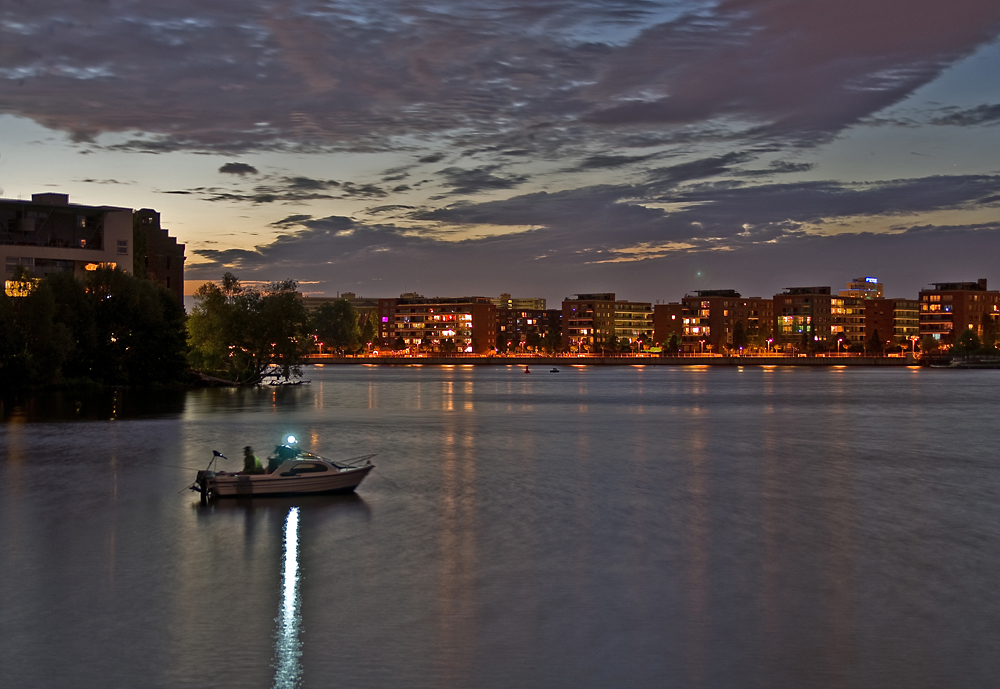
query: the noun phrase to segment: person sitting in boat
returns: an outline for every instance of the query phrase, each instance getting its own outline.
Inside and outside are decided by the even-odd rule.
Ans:
[[[261,462],[254,454],[251,446],[246,446],[244,449],[244,466],[242,474],[259,474],[263,473],[263,468]]]

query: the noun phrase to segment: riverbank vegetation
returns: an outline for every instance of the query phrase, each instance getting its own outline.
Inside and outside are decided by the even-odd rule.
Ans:
[[[314,345],[310,320],[301,299],[297,296],[297,284],[291,280],[270,283],[262,289],[242,284],[236,276],[226,272],[220,284],[206,283],[196,293],[197,303],[188,319],[189,360],[193,370],[239,384],[257,384],[271,374],[287,379],[299,374],[298,366],[305,355],[311,351]]]
[[[66,385],[89,385],[141,387],[184,384],[187,380],[185,316],[182,305],[165,288],[115,269],[97,269],[77,280],[70,273],[53,273],[36,280],[21,270],[12,277],[12,292],[23,296],[10,296],[0,291],[0,386],[6,389]]]

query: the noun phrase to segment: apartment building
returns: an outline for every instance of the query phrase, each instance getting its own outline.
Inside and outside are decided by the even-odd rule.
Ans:
[[[743,297],[737,290],[701,290],[686,294],[681,303],[682,337],[685,348],[690,351],[721,351],[728,345],[733,345],[733,336],[739,323],[747,337],[763,327],[771,330],[773,318],[773,300],[759,297]]]
[[[865,342],[869,341],[876,333],[881,340],[895,344],[905,341],[911,341],[919,337],[919,328],[920,302],[911,299],[897,298],[874,298],[865,302]]]
[[[827,286],[814,286],[812,287],[792,287],[774,296],[774,341],[777,346],[805,349],[813,347],[819,342],[828,343],[833,340],[832,299],[831,288]]]
[[[615,293],[582,293],[566,298],[562,304],[563,347],[568,351],[585,353],[603,351],[616,337],[620,344],[633,345],[639,340],[650,344],[653,334],[653,308],[650,302],[632,302],[616,299]]]
[[[541,346],[543,340],[556,340],[558,345],[561,340],[562,311],[558,309],[533,309],[497,308],[497,332],[496,336],[497,348],[502,351],[534,350]]]
[[[413,294],[406,294],[397,299],[379,299],[378,314],[380,337],[387,346],[395,346],[396,339],[401,339],[404,346],[410,349],[438,352],[449,352],[485,353],[496,350],[497,312],[495,305],[487,297],[427,298]]]
[[[653,305],[653,341],[661,346],[666,344],[675,333],[678,337],[682,337],[684,332],[684,318],[687,311],[683,304],[676,302],[657,304]]]
[[[182,304],[184,297],[184,279],[185,245],[181,244],[161,226],[161,214],[152,209],[145,208],[133,212],[133,266],[135,274],[161,285],[174,294]]]
[[[523,310],[542,311],[546,310],[546,300],[540,297],[518,298],[514,298],[508,293],[502,293],[498,298],[491,298],[491,302],[499,309]]]
[[[987,279],[980,279],[975,282],[955,282],[933,283],[933,289],[923,290],[919,293],[919,333],[921,337],[930,336],[945,343],[951,343],[967,329],[973,330],[980,338],[983,334],[983,325],[986,320],[1000,321],[1000,292],[987,290]]]
[[[883,285],[877,277],[859,277],[847,283],[846,289],[839,291],[839,296],[844,297],[851,297],[861,299],[879,299],[883,298]]]
[[[20,265],[36,278],[52,272],[69,272],[78,277],[101,266],[116,266],[126,272],[133,272],[133,214],[131,209],[107,206],[88,206],[69,203],[69,195],[56,193],[33,194],[30,201],[0,199],[0,260],[5,270],[5,281],[9,282]]]

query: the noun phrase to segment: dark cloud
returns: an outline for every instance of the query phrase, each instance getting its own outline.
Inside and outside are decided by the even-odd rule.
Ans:
[[[735,175],[746,177],[766,177],[778,174],[786,174],[806,172],[814,168],[814,164],[810,163],[796,163],[785,161],[775,161],[770,164],[768,168],[758,169],[747,169],[736,171]]]
[[[590,155],[571,170],[586,170],[619,168],[643,162],[661,156],[661,154],[651,154],[635,156],[615,154]]]
[[[270,225],[277,227],[289,227],[303,224],[305,222],[312,219],[313,216],[304,214],[295,214],[274,222]]]
[[[604,143],[628,139],[685,136],[748,135],[821,140],[901,99],[1000,32],[1000,5],[993,0],[842,0],[834,4],[774,0],[673,1],[537,0],[533,2],[444,2],[264,4],[250,12],[238,1],[135,3],[99,13],[88,3],[46,0],[8,7],[0,31],[0,77],[19,87],[0,89],[0,109],[70,133],[76,142],[93,142],[106,132],[130,133],[128,140],[106,144],[111,149],[156,153],[183,149],[235,153],[252,150],[383,150],[400,148],[400,136],[437,137],[445,150],[423,157],[422,162],[440,162],[449,150],[497,148],[497,155],[548,155],[599,136]]]
[[[245,163],[235,162],[230,162],[221,166],[218,171],[221,173],[229,174],[233,174],[241,176],[250,175],[258,175],[258,170],[253,166]]]
[[[369,215],[376,215],[393,213],[406,212],[416,210],[415,206],[394,204],[388,205],[378,206],[366,209],[365,213]]]
[[[957,226],[922,225],[887,234],[845,233],[830,236],[778,231],[759,235],[755,241],[743,241],[722,252],[709,242],[694,240],[689,248],[658,252],[652,244],[647,252],[632,254],[574,244],[554,246],[541,230],[510,235],[448,242],[432,234],[417,234],[393,225],[366,225],[341,216],[307,221],[302,229],[254,250],[196,250],[200,262],[190,266],[190,278],[215,278],[228,269],[247,279],[271,279],[277,275],[324,282],[333,274],[340,284],[368,285],[357,291],[367,296],[395,296],[406,287],[429,295],[498,294],[505,291],[545,297],[556,302],[570,292],[607,289],[631,299],[676,300],[690,290],[734,287],[745,294],[774,295],[787,286],[825,284],[836,288],[858,274],[878,275],[886,285],[889,296],[914,296],[923,285],[936,281],[987,278],[995,284],[1000,277],[993,259],[1000,247],[1000,223]],[[778,269],[762,270],[760,266],[782,266]]]
[[[373,184],[357,184],[350,182],[341,183],[335,180],[316,179],[302,176],[276,178],[265,183],[256,185],[249,189],[213,187],[199,187],[187,190],[170,191],[164,193],[200,195],[204,200],[214,202],[249,203],[256,205],[276,203],[291,204],[312,201],[351,198],[382,198],[388,195],[386,191]]]
[[[432,154],[419,158],[417,162],[426,164],[439,162],[445,158],[445,154],[439,152]]]
[[[970,126],[1000,123],[1000,104],[985,104],[976,107],[962,110],[957,110],[931,120],[931,124],[942,125]]]
[[[438,172],[444,179],[446,185],[453,187],[449,193],[453,195],[472,195],[487,191],[510,189],[525,183],[529,178],[524,175],[507,174],[507,175],[494,174],[501,166],[486,166],[474,169],[466,169],[455,167],[446,168]]]

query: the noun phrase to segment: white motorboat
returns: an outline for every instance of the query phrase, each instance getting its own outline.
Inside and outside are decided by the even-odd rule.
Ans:
[[[212,470],[212,465],[218,457],[226,458],[221,453],[213,452],[213,458],[206,469],[197,472],[196,481],[190,488],[200,493],[203,500],[226,497],[302,495],[313,494],[345,493],[354,491],[374,467],[370,460],[376,455],[372,454],[341,461],[335,461],[301,450],[290,436],[289,444],[279,445],[268,459],[268,467],[261,473],[228,472]]]

